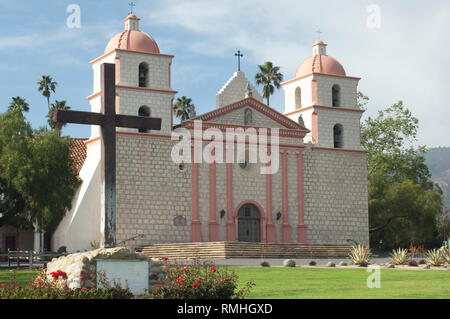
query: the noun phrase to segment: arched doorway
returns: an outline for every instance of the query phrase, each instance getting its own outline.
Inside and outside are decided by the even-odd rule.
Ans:
[[[261,216],[259,210],[255,205],[251,204],[245,204],[240,207],[238,214],[238,241],[245,242],[261,242]]]

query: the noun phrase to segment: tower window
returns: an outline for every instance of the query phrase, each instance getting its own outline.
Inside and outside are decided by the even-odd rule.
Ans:
[[[148,70],[149,72],[148,64],[144,62],[143,62],[139,64],[139,87],[148,87]]]
[[[146,117],[150,117],[150,109],[149,107],[144,105],[145,106],[141,106],[138,111],[138,115],[141,116]],[[140,128],[137,130],[141,133],[145,133],[149,131],[148,130],[141,128]]]
[[[340,105],[340,89],[339,85],[335,84],[332,88],[332,106],[335,107],[339,107]]]
[[[297,109],[301,108],[301,91],[300,87],[297,87],[295,90],[295,108]]]
[[[334,148],[343,148],[343,128],[341,124],[336,124],[333,129],[333,136],[334,144]]]

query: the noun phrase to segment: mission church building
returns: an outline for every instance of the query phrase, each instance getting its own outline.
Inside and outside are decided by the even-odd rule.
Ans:
[[[294,78],[283,83],[285,98],[284,115],[263,103],[262,97],[241,71],[235,72],[216,95],[216,107],[208,112],[174,126],[173,119],[173,101],[177,92],[171,86],[171,66],[174,56],[161,53],[155,39],[139,29],[139,18],[131,14],[124,19],[125,29],[110,40],[102,56],[90,62],[93,69],[93,94],[88,97],[92,112],[101,112],[101,63],[114,63],[116,71],[116,114],[148,116],[162,119],[160,130],[116,128],[116,245],[136,247],[162,243],[211,242],[223,241],[232,242],[348,244],[347,239],[367,244],[369,239],[368,224],[368,204],[366,170],[366,153],[360,145],[360,119],[363,112],[357,106],[357,87],[359,78],[347,76],[341,64],[327,53],[327,45],[321,41],[314,42],[312,56],[303,61],[296,70]],[[223,132],[228,128],[279,129],[279,170],[273,174],[261,174],[260,169],[265,163],[248,163],[248,143],[244,154],[238,154],[238,147],[223,147],[223,154],[238,159],[231,163],[175,163],[171,156],[172,149],[179,141],[171,139],[172,132],[178,127],[183,127],[193,134],[194,120],[202,120],[203,129],[216,128]],[[84,142],[87,152],[78,176],[82,181],[73,200],[72,209],[68,211],[52,237],[52,251],[66,245],[68,252],[91,250],[91,243],[103,243],[104,229],[100,127],[92,125],[90,138]],[[202,138],[203,147],[211,142],[209,138]]]

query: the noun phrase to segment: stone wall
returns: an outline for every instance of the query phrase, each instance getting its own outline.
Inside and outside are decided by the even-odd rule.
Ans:
[[[305,223],[308,227],[307,231],[308,243],[328,243],[347,244],[346,240],[351,239],[367,245],[369,240],[368,223],[368,205],[366,161],[366,154],[364,153],[335,150],[318,150],[308,146],[304,155],[304,178],[305,188],[304,199]]]
[[[118,134],[117,139],[117,183],[116,190],[117,210],[116,223],[117,243],[139,235],[143,237],[123,243],[124,245],[136,247],[145,244],[180,242],[191,241],[191,217],[192,213],[191,202],[192,197],[191,188],[191,164],[184,165],[182,169],[170,159],[172,147],[175,142],[167,138]],[[176,216],[180,216],[176,222]]]

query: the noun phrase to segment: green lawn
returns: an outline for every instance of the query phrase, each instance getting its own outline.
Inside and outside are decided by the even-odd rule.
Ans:
[[[380,269],[380,288],[368,288],[366,283],[369,276],[373,274],[368,272],[366,268],[361,269],[325,268],[318,268],[244,267],[235,267],[234,271],[238,274],[240,285],[254,278],[255,284],[248,298],[262,299],[266,298],[283,299],[322,298],[367,298],[371,299],[380,298],[450,298],[450,270],[406,270]]]
[[[301,267],[293,268],[271,267],[233,267],[239,278],[240,285],[254,278],[255,285],[247,298],[264,299],[264,298],[285,299],[320,298],[402,298],[450,298],[450,271],[446,270],[407,270],[381,269],[381,288],[368,288],[366,284],[368,276],[374,274],[367,272],[366,268],[357,269],[333,268],[309,268]],[[17,272],[17,280],[22,286],[26,286],[30,277],[38,275],[38,271],[21,270]],[[7,283],[12,272],[1,270],[0,275],[0,283]]]

